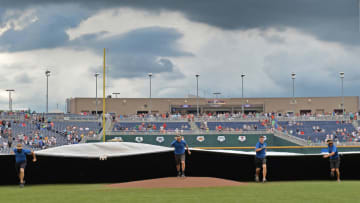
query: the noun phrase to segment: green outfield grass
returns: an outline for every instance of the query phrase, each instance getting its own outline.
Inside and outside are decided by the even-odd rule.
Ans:
[[[271,182],[264,184],[249,183],[243,186],[231,187],[207,188],[162,189],[128,189],[110,188],[103,184],[71,185],[49,185],[27,186],[21,189],[16,186],[0,186],[0,203],[25,203],[47,203],[51,202],[60,203],[69,203],[74,202],[78,203],[89,202],[99,203],[108,202],[137,202],[141,203],[162,202],[207,202],[224,202],[228,203],[235,202],[244,202],[248,203],[261,202],[267,203],[272,202],[296,203],[311,202],[324,202],[328,203],[333,202],[339,203],[346,202],[360,202],[358,192],[360,185],[360,181],[344,181],[340,183],[324,181],[302,182]]]

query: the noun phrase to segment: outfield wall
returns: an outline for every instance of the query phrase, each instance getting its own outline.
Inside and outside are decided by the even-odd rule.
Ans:
[[[164,148],[155,152],[149,152],[141,154],[130,154],[122,152],[112,156],[108,156],[106,160],[100,160],[98,155],[80,156],[69,156],[65,154],[54,154],[38,153],[38,162],[34,163],[29,162],[26,171],[26,180],[28,184],[46,184],[73,183],[106,183],[121,182],[175,176],[176,172],[172,149],[168,148]],[[254,155],[247,152],[231,151],[218,151],[196,150],[194,149],[191,156],[187,156],[186,162],[187,166],[186,172],[188,176],[213,177],[242,181],[252,181],[254,176]],[[287,180],[329,180],[329,160],[322,158],[322,154],[303,155],[286,153],[278,154],[274,154],[268,155],[268,180],[272,181]],[[359,171],[360,153],[346,153],[341,155],[341,173],[342,179],[351,180],[360,180],[360,175]],[[10,155],[0,156],[0,174],[2,174],[0,184],[17,184],[17,179],[14,167],[14,157]],[[120,150],[126,150],[128,146],[122,147],[123,143],[118,143]],[[139,149],[146,148],[147,145],[137,144]],[[98,149],[106,148],[107,142]],[[102,152],[95,152],[99,155]],[[87,151],[86,148],[83,153]]]
[[[206,134],[182,135],[190,147],[196,147],[245,147],[254,147],[258,141],[260,136],[265,136],[267,142],[269,146],[296,146],[296,144],[282,139],[277,137],[272,134],[220,134]],[[116,135],[106,136],[106,142],[113,141],[130,142],[139,143],[143,143],[168,147],[172,144],[170,143],[175,140],[175,135],[156,135],[153,134],[149,135]]]
[[[326,148],[326,145],[322,146],[300,146],[296,144],[280,138],[281,137],[274,136],[274,134],[217,134],[183,135],[185,139],[190,147],[211,150],[225,149],[226,150],[253,151],[255,146],[258,141],[258,138],[262,135],[266,136],[266,142],[268,145],[268,151],[279,152],[290,152],[306,154],[321,153],[322,150]],[[152,134],[150,135],[116,135],[106,136],[107,143],[113,141],[121,142],[142,143],[155,145],[159,146],[170,147],[171,142],[174,141],[175,135],[156,135]],[[354,151],[360,151],[360,142],[358,146],[339,146],[339,151],[343,152]],[[99,142],[97,141],[88,141],[91,142]]]

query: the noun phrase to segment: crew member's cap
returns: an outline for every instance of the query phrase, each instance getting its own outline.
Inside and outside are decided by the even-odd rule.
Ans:
[[[328,145],[329,144],[333,144],[333,140],[332,139],[328,139],[330,140],[327,140]]]
[[[18,149],[22,149],[22,144],[17,144],[16,148]]]

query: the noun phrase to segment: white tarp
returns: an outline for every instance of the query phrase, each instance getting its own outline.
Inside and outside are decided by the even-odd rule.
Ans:
[[[125,142],[109,142],[105,143],[91,143],[72,145],[66,145],[39,151],[36,152],[36,155],[52,156],[67,157],[78,157],[97,158],[116,157],[121,156],[125,156],[145,154],[163,152],[167,152],[174,150],[171,148],[163,147],[154,145]]]

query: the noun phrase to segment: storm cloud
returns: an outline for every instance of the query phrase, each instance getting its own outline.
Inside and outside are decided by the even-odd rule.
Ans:
[[[188,2],[172,0],[154,0],[150,1],[144,0],[137,1],[127,0],[120,1],[114,0],[106,0],[102,1],[92,0],[81,0],[74,3],[70,0],[57,1],[37,0],[21,0],[15,2],[11,0],[6,0],[1,4],[6,8],[19,8],[30,7],[36,5],[62,5],[71,4],[78,5],[82,8],[90,9],[94,12],[101,9],[119,7],[127,7],[158,12],[165,10],[181,12],[191,20],[204,23],[224,29],[228,29],[232,30],[239,29],[243,30],[255,28],[263,28],[276,27],[279,29],[286,27],[293,27],[313,35],[321,40],[338,42],[350,45],[360,43],[359,36],[359,23],[358,0],[297,0],[274,0],[270,1],[266,0],[229,0],[221,2],[204,0],[190,1]]]
[[[28,23],[30,24],[21,29],[16,29],[13,27],[3,33],[0,37],[0,51],[6,51],[11,52],[32,50],[36,49],[53,48],[59,47],[64,45],[70,40],[65,30],[78,25],[81,21],[86,19],[90,14],[88,10],[81,9],[76,6],[65,5],[62,7],[51,6],[45,7],[37,7],[38,12],[35,13],[36,21]],[[5,18],[9,20],[9,17]],[[16,20],[16,16],[14,16]]]
[[[174,66],[171,60],[165,57],[193,56],[191,55],[193,54],[182,51],[177,44],[177,40],[183,35],[174,29],[170,28],[152,27],[147,27],[131,31],[122,35],[118,35],[109,37],[101,37],[105,34],[104,32],[96,34],[86,35],[69,42],[69,46],[75,47],[80,49],[84,47],[90,48],[99,55],[104,54],[101,52],[104,46],[108,49],[107,58],[108,58],[107,62],[111,69],[110,77],[115,78],[124,78],[143,77],[145,73],[151,72],[153,73],[174,72]],[[101,67],[96,70],[100,71]]]

